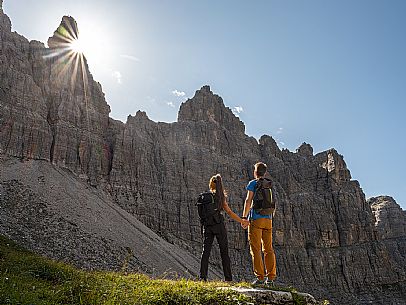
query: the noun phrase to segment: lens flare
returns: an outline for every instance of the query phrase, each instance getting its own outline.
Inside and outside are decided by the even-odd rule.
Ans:
[[[85,53],[85,50],[86,48],[84,43],[85,42],[80,39],[76,39],[70,42],[70,47],[69,47],[73,52],[78,53]]]
[[[90,74],[88,70],[86,58],[85,58],[84,54],[86,47],[83,40],[79,39],[79,33],[76,22],[71,16],[63,16],[61,24],[55,32],[53,36],[48,39],[48,45],[49,47],[43,57],[45,60],[49,60],[52,65],[51,73],[56,76],[54,79],[62,83],[70,84],[70,88],[72,91],[77,90],[83,90],[83,100],[85,108],[86,122],[88,130],[91,128],[89,118],[89,97],[90,91],[88,78]],[[90,134],[88,134],[89,138],[90,140]]]

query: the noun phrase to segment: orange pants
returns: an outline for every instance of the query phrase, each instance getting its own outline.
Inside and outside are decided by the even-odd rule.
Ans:
[[[272,219],[261,218],[251,221],[250,225],[248,228],[248,234],[250,245],[250,252],[252,257],[253,265],[253,270],[258,279],[263,280],[266,275],[270,280],[274,280],[276,277],[276,259],[274,251],[272,245]],[[266,270],[266,274],[264,270],[264,265],[262,257],[262,253],[263,251]],[[262,249],[260,248],[262,243]]]

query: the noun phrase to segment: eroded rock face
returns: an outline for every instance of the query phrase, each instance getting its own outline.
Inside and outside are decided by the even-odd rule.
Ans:
[[[55,42],[50,49],[46,49],[43,44],[35,41],[30,41],[15,33],[11,33],[8,18],[5,14],[0,13],[0,35],[1,39],[0,50],[0,97],[1,101],[0,116],[0,148],[5,153],[22,158],[44,159],[60,166],[65,167],[81,175],[95,185],[100,177],[108,173],[111,159],[109,144],[105,138],[108,129],[110,108],[106,102],[100,84],[94,81],[88,69],[87,63],[85,58],[71,52],[67,52],[65,44],[60,46]],[[61,26],[72,19],[64,16]]]
[[[3,12],[3,0],[0,0],[0,26],[2,29],[3,27],[5,31],[11,31],[11,22],[7,15],[6,16]]]
[[[209,122],[221,129],[225,126],[233,133],[237,133],[244,134],[245,130],[245,126],[232,112],[229,108],[225,107],[222,99],[220,96],[213,94],[208,85],[206,85],[196,92],[192,102],[189,100],[183,103],[180,107],[178,118],[178,122]]]
[[[51,49],[69,49],[69,44],[73,41],[78,39],[79,35],[77,24],[73,17],[69,16],[63,16],[62,20],[58,28],[54,33],[53,36],[49,37],[48,42],[48,47]]]
[[[377,197],[373,197],[368,199],[368,204],[370,204],[375,218],[375,225],[383,239],[387,239],[398,238],[406,237],[406,212],[402,210],[392,197],[388,196],[379,196]]]
[[[277,212],[274,221],[274,243],[276,251],[279,279],[321,297],[328,297],[340,304],[361,303],[365,301],[388,304],[403,300],[406,283],[405,243],[402,233],[389,224],[387,235],[382,235],[375,226],[375,218],[357,181],[353,180],[342,156],[334,148],[314,155],[310,144],[303,144],[296,153],[279,149],[273,138],[266,135],[257,140],[246,135],[244,125],[206,85],[197,91],[195,96],[181,105],[177,122],[168,124],[152,122],[144,112],[138,112],[124,123],[108,118],[109,108],[101,88],[89,72],[86,60],[76,70],[66,52],[55,52],[58,46],[51,43],[52,49],[11,32],[9,18],[0,11],[0,153],[26,160],[42,160],[53,163],[56,167],[68,169],[76,178],[81,178],[100,190],[104,189],[117,206],[134,216],[160,236],[198,257],[201,251],[201,236],[195,201],[197,194],[207,189],[209,178],[216,173],[222,174],[231,208],[239,215],[242,211],[246,185],[253,176],[253,164],[260,160],[267,163],[278,200]],[[226,216],[230,252],[235,278],[251,280],[251,261],[246,233]],[[218,266],[220,261],[218,250],[214,246],[212,260]],[[388,242],[389,235],[397,237]],[[10,170],[8,165],[3,171]]]

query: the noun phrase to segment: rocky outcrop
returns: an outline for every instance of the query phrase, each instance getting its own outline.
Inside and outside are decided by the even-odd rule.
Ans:
[[[64,16],[61,21],[60,25],[54,33],[53,36],[49,37],[48,42],[48,47],[52,50],[56,50],[57,53],[59,49],[63,49],[69,52],[70,45],[73,41],[78,39],[79,33],[76,21],[70,16]]]
[[[223,99],[219,96],[212,93],[210,87],[206,85],[201,88],[193,98],[193,102],[187,101],[180,106],[178,117],[178,122],[208,122],[221,129],[227,127],[228,130],[234,133],[244,134],[245,130],[244,124],[232,112],[229,108],[224,106]]]
[[[11,31],[11,22],[7,15],[4,14],[3,9],[3,0],[0,0],[0,27],[4,29],[6,31]]]
[[[30,41],[11,31],[8,17],[0,11],[0,154],[16,157],[23,161],[47,162],[59,170],[67,170],[74,179],[65,178],[63,183],[76,185],[76,179],[81,179],[114,202],[114,206],[136,218],[162,238],[198,257],[201,250],[200,227],[195,206],[195,196],[206,189],[210,176],[220,172],[224,179],[231,208],[241,214],[247,181],[253,178],[253,164],[260,159],[268,164],[278,200],[277,212],[274,221],[274,243],[276,251],[279,279],[321,297],[327,297],[339,304],[360,304],[372,301],[376,304],[395,304],[405,299],[406,275],[404,241],[390,225],[387,236],[399,236],[389,242],[375,225],[375,218],[358,182],[352,179],[343,157],[334,149],[315,154],[311,146],[305,143],[299,147],[297,153],[279,149],[274,139],[266,135],[257,140],[244,134],[245,126],[224,104],[221,98],[205,86],[195,92],[195,96],[181,104],[177,123],[159,123],[151,121],[145,112],[138,112],[124,123],[108,118],[109,108],[100,85],[92,79],[85,59],[70,53],[55,52],[59,47],[46,48],[40,42]],[[236,279],[251,279],[251,265],[246,234],[238,224],[226,218],[233,269]],[[14,238],[29,228],[19,221]],[[211,261],[218,266],[220,261],[218,250],[214,249]],[[13,171],[13,167],[5,162],[1,173]],[[8,198],[3,204],[9,208],[13,205]],[[141,245],[133,248],[136,253],[143,251]],[[102,236],[106,230],[98,226]]]
[[[304,143],[297,149],[297,153],[305,157],[309,157],[309,158],[313,157],[313,149],[310,144]]]
[[[323,302],[318,302],[312,295],[305,293],[287,291],[283,291],[273,290],[262,288],[233,287],[224,287],[223,289],[229,289],[233,290],[250,297],[254,300],[255,304],[260,304],[267,305],[265,304],[280,305],[292,304],[315,305],[319,305],[326,304]],[[325,302],[328,303],[328,301]]]
[[[110,151],[109,144],[105,138],[108,133],[110,107],[106,103],[100,84],[94,81],[88,69],[86,58],[78,54],[66,51],[66,45],[53,43],[51,49],[46,49],[43,44],[35,41],[30,41],[15,33],[11,33],[7,15],[1,14],[0,31],[1,42],[0,47],[0,96],[1,100],[0,117],[0,147],[5,153],[22,158],[44,159],[80,174],[94,186],[103,175],[108,173],[110,166]],[[60,28],[72,19],[64,16]]]
[[[380,234],[383,239],[402,238],[406,237],[406,211],[403,211],[399,205],[395,201],[392,197],[386,196],[381,196],[377,197],[373,197],[368,199],[368,203],[371,207],[373,213],[375,217],[375,224]]]
[[[404,266],[406,259],[406,212],[402,210],[392,197],[386,196],[368,198],[368,204],[370,204],[375,217],[375,225],[382,240],[392,259],[397,264],[394,264],[394,272],[402,275],[405,270],[397,266]],[[399,283],[398,287],[402,287]],[[404,288],[397,288],[404,290]],[[405,295],[404,291],[402,295]],[[406,300],[405,296],[403,300]]]

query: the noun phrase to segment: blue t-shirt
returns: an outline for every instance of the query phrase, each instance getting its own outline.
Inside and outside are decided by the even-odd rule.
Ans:
[[[248,217],[249,220],[255,220],[261,218],[265,218],[272,219],[272,215],[262,215],[258,213],[253,209],[251,207]],[[255,179],[253,180],[251,180],[246,187],[246,188],[247,191],[251,191],[255,193],[255,189],[257,184],[257,180]]]

